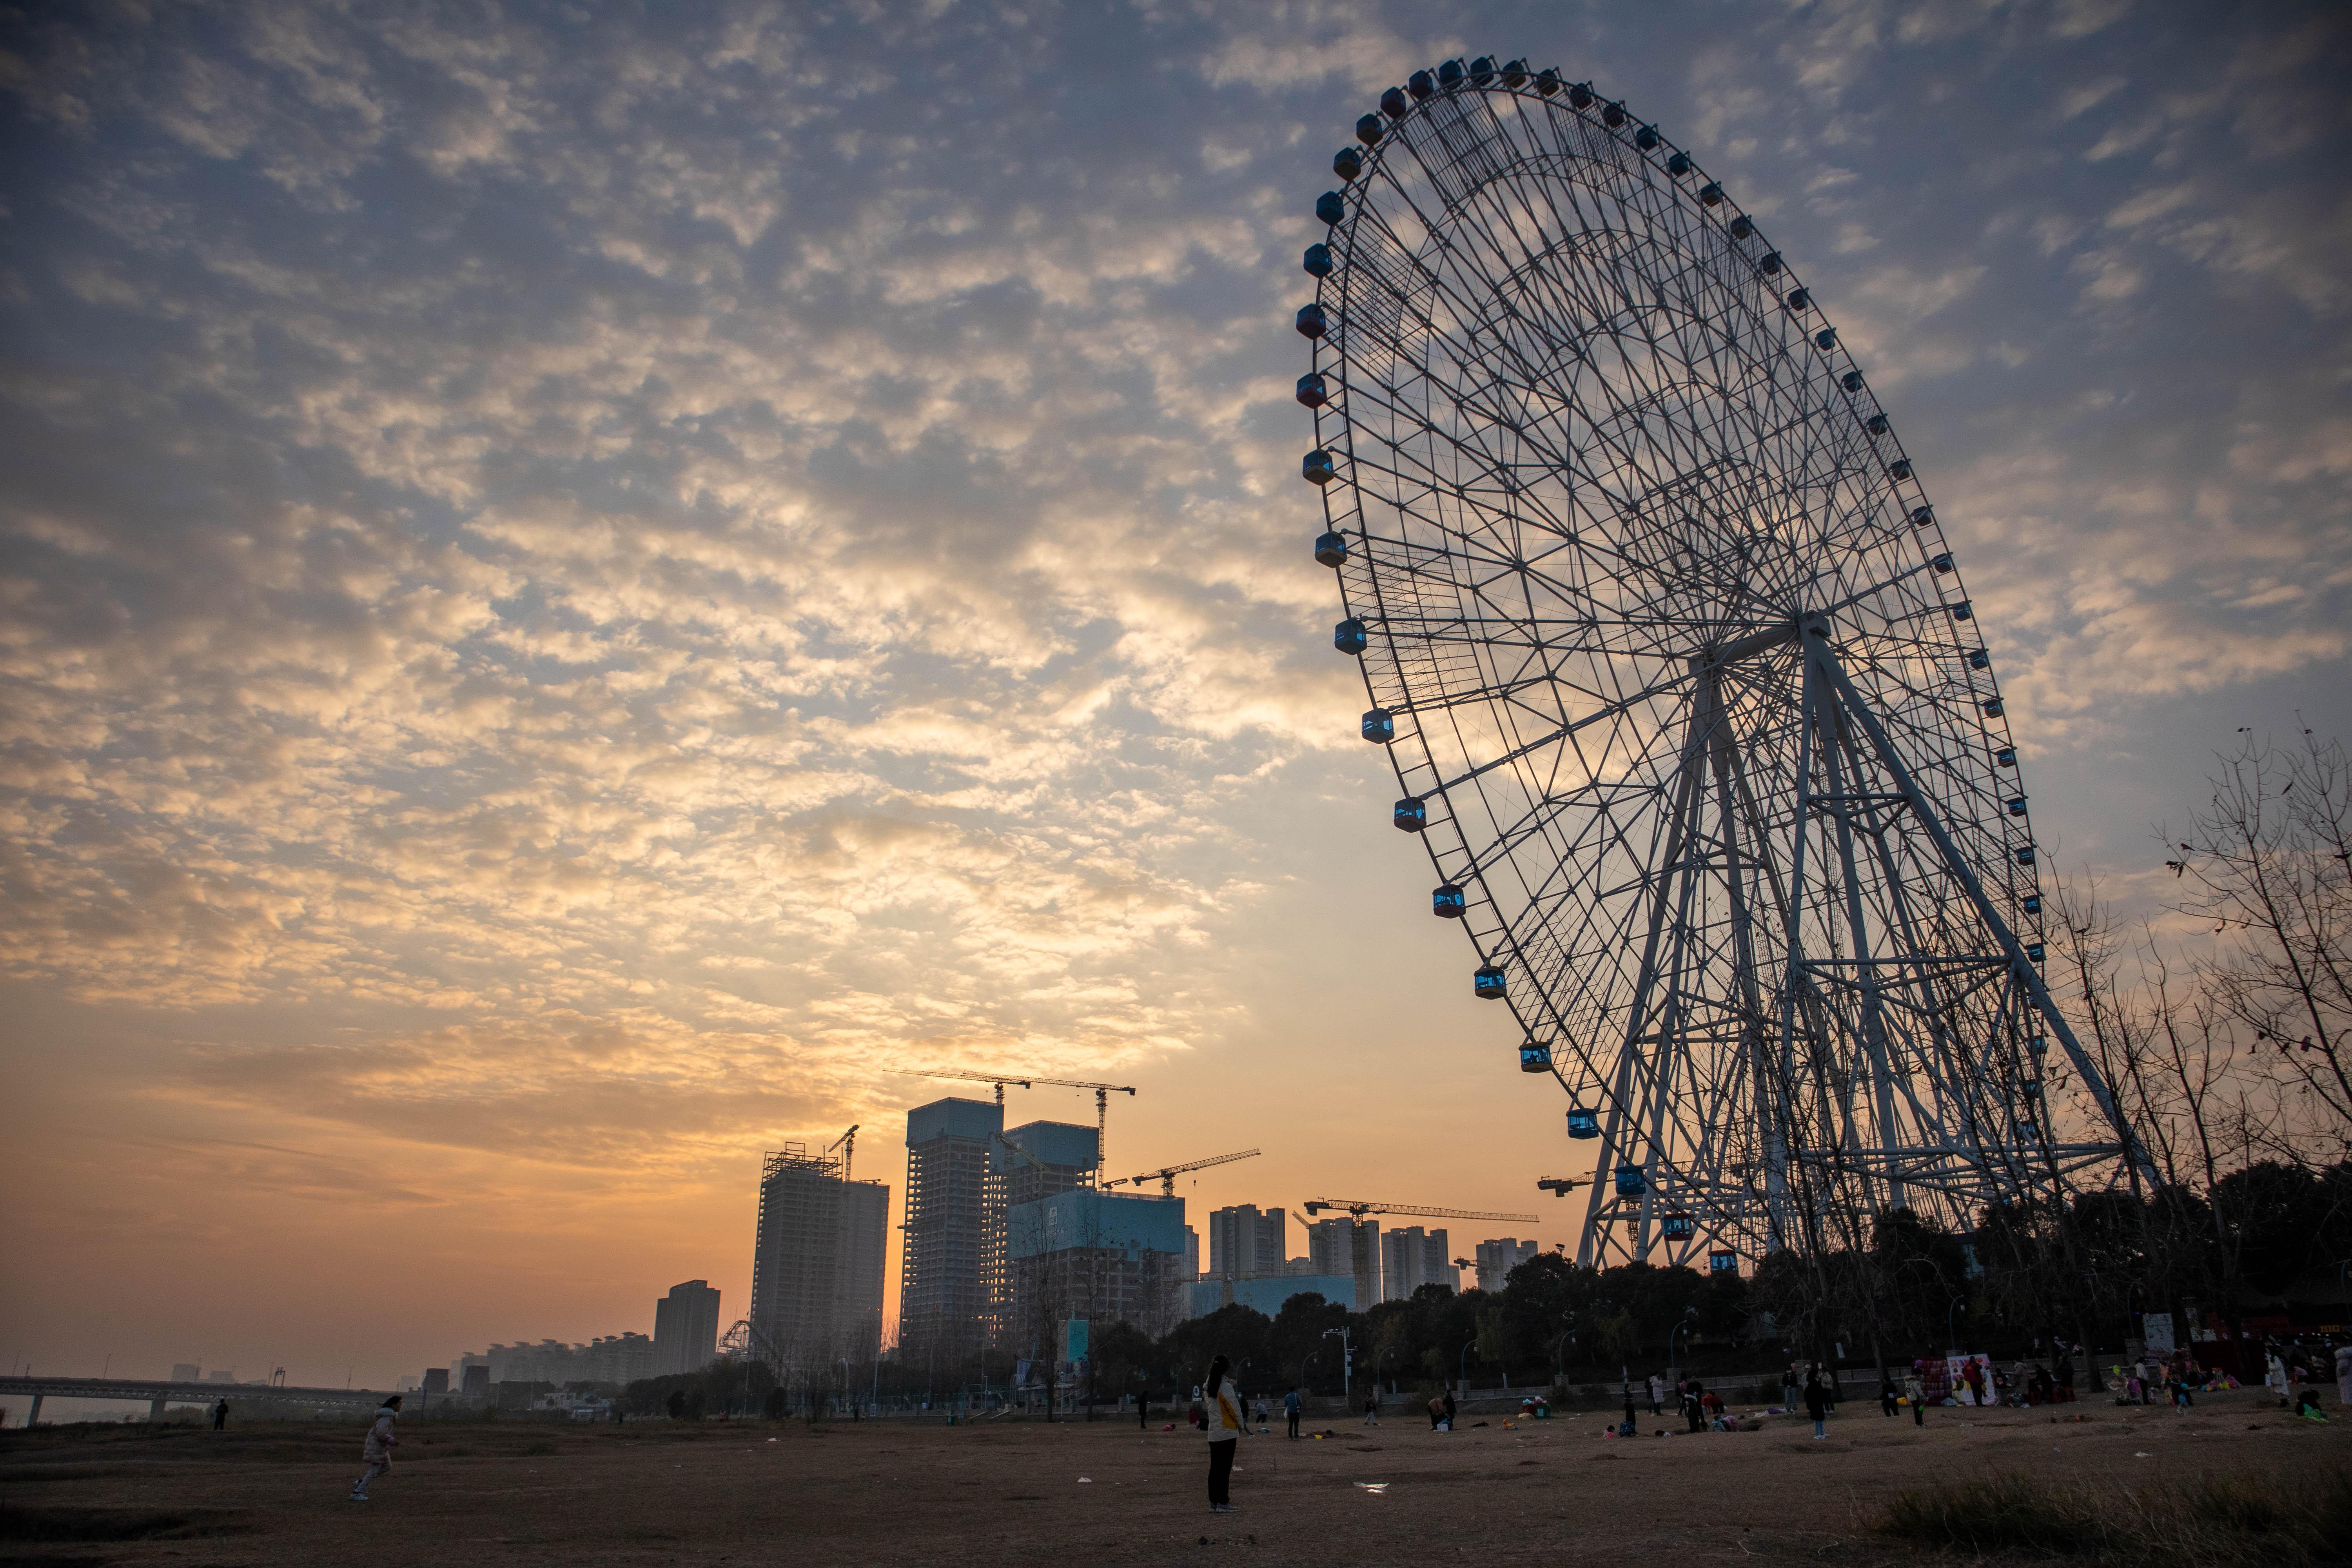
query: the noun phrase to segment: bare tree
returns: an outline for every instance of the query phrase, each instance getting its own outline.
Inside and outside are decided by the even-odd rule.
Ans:
[[[2352,1062],[2347,1059],[2347,1028],[2352,1026],[2352,958],[2345,948],[2352,925],[2352,773],[2341,742],[2319,740],[2305,730],[2300,751],[2284,751],[2249,737],[2235,753],[2220,755],[2210,804],[2190,817],[2189,833],[2168,865],[2185,886],[2178,910],[2213,922],[2217,952],[2200,965],[2199,979],[2219,1018],[2251,1039],[2271,1072],[2294,1088],[2307,1123],[2344,1151],[2352,1148]]]

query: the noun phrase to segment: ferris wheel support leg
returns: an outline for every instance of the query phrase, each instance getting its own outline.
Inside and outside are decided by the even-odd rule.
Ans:
[[[1622,1042],[1615,1083],[1600,1147],[1579,1250],[1580,1264],[1593,1266],[1600,1249],[1608,1209],[1615,1207],[1614,1167],[1629,1125],[1638,1125],[1631,1115],[1636,1060],[1657,973],[1658,951],[1667,910],[1673,902],[1675,886],[1685,875],[1681,865],[1695,784],[1695,764],[1701,735],[1696,722],[1685,741],[1674,786],[1673,805],[1660,877],[1645,937],[1642,962]]]
[[[1817,662],[1846,710],[1870,738],[1874,752],[1934,841],[1948,870],[1961,883],[1978,914],[1992,931],[2033,1006],[2064,1048],[2085,1086],[2117,1134],[2126,1158],[2152,1186],[2161,1184],[2144,1146],[2094,1063],[2080,1044],[2015,935],[1992,905],[1972,867],[1958,850],[1946,827],[1896,751],[1873,710],[1840,668],[1829,646],[1826,623],[1808,620],[1803,629],[1810,651],[1809,665]]]
[[[1901,1142],[1895,1125],[1893,1086],[1895,1075],[1888,1047],[1881,984],[1874,967],[1864,963],[1856,973],[1862,994],[1863,1045],[1870,1056],[1877,1125],[1874,1137],[1860,1143],[1892,1149]],[[1869,955],[1850,808],[1836,814],[1836,838],[1846,905],[1849,941],[1854,960],[1864,961]],[[1845,763],[1852,748],[1851,725],[1836,721],[1822,750],[1832,792],[1850,796],[1862,789],[1862,775],[1857,758],[1849,786]],[[1890,1170],[1882,1179],[1885,1202],[1888,1207],[1903,1207],[1906,1198],[1900,1175]],[[1874,1197],[1882,1181],[1865,1172],[1861,1179],[1864,1190]],[[1850,1089],[1846,1117],[1850,1134],[1855,1123]],[[1832,710],[1833,721],[1841,717]]]
[[[1790,1093],[1798,1026],[1798,997],[1803,976],[1803,901],[1809,835],[1811,755],[1819,683],[1815,662],[1801,646],[1799,753],[1795,773],[1795,832],[1788,897],[1784,903],[1784,943],[1787,965],[1780,989],[1781,1025],[1777,1064],[1777,1099],[1782,1117],[1777,1157],[1769,1162],[1768,1181],[1775,1195],[1772,1205],[1777,1244],[1789,1246],[1787,1220],[1790,1151],[1788,1137],[1797,1111]],[[1810,1245],[1811,1226],[1809,1219],[1805,1228]]]

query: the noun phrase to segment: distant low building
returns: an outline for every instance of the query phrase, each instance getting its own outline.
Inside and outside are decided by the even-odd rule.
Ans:
[[[200,1366],[195,1363],[173,1363],[171,1374],[171,1381],[178,1383],[187,1383],[200,1381],[203,1375]]]
[[[583,1363],[587,1369],[586,1378],[578,1381],[592,1381],[623,1385],[653,1376],[658,1355],[654,1339],[638,1332],[625,1332],[619,1335],[596,1338],[586,1348]]]
[[[1278,1315],[1285,1303],[1297,1295],[1314,1293],[1350,1310],[1356,1310],[1355,1281],[1352,1274],[1332,1275],[1304,1274],[1229,1280],[1209,1279],[1190,1284],[1184,1291],[1184,1315],[1187,1319],[1206,1316],[1225,1305],[1242,1304],[1272,1318]]]

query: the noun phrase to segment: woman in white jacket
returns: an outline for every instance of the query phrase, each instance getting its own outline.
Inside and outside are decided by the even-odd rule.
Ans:
[[[1202,1388],[1211,1458],[1208,1486],[1210,1506],[1214,1513],[1235,1512],[1229,1497],[1230,1479],[1239,1436],[1247,1429],[1242,1397],[1229,1375],[1230,1359],[1221,1354],[1214,1358]]]

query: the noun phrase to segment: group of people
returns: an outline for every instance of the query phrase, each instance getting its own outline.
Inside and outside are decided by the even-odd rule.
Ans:
[[[1647,1390],[1652,1415],[1662,1415],[1670,1394],[1677,1412],[1685,1419],[1688,1432],[1696,1433],[1710,1429],[1727,1429],[1725,1403],[1718,1393],[1706,1388],[1697,1378],[1676,1378],[1670,1386],[1663,1373],[1655,1373],[1647,1379]]]
[[[1210,1442],[1209,1500],[1213,1512],[1233,1513],[1229,1485],[1238,1438],[1252,1432],[1250,1409],[1235,1384],[1229,1357],[1220,1354],[1212,1363],[1192,1417]],[[2057,1370],[2022,1363],[2014,1376],[1972,1356],[1959,1374],[1975,1403],[2021,1404],[2071,1400],[2074,1395],[2072,1360],[2061,1357]],[[1826,1439],[1826,1420],[1834,1415],[1839,1389],[1834,1372],[1817,1363],[1790,1364],[1783,1372],[1784,1406],[1804,1408],[1817,1441]],[[2310,1387],[2321,1369],[2303,1347],[2285,1347],[2270,1354],[2268,1384],[2286,1405],[2291,1387],[2297,1392],[2296,1415],[2326,1421]],[[363,1469],[350,1495],[354,1501],[369,1500],[368,1487],[390,1470],[402,1396],[394,1394],[380,1407],[363,1442]],[[2201,1371],[2185,1352],[2153,1367],[2143,1361],[2126,1381],[2126,1396],[2145,1403],[2150,1386],[2168,1387],[2176,1408],[2185,1410]],[[1670,1388],[1690,1432],[1731,1428],[1722,1398],[1694,1378],[1678,1378]],[[1916,1360],[1903,1384],[1900,1402],[1909,1404],[1916,1424],[1924,1424],[1924,1409],[1931,1400],[1928,1362]],[[2333,1366],[2342,1404],[2352,1407],[2352,1343],[2334,1348]],[[1433,1430],[1451,1430],[1457,1407],[1449,1390],[1428,1402]],[[1290,1439],[1298,1438],[1302,1392],[1294,1384],[1282,1400]],[[1652,1415],[1662,1415],[1670,1386],[1662,1373],[1646,1380]],[[1892,1417],[1899,1408],[1895,1384],[1891,1376],[1881,1384],[1882,1413]],[[1634,1391],[1626,1384],[1624,1436],[1633,1435]],[[1367,1400],[1365,1422],[1378,1425],[1378,1393]],[[1256,1414],[1262,1424],[1269,1413],[1261,1398]]]
[[[2332,1369],[2341,1407],[2352,1408],[2352,1342],[2335,1346],[2331,1354],[2297,1342],[2273,1346],[2267,1356],[2266,1386],[2276,1395],[2281,1408],[2291,1406],[2298,1418],[2323,1423],[2328,1422],[2312,1385],[2321,1382],[2326,1372]]]

